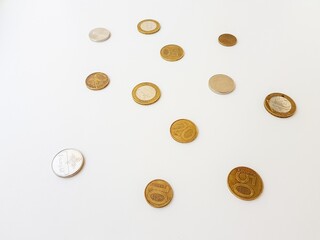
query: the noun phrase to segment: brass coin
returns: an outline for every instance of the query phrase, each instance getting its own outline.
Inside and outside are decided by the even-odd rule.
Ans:
[[[295,112],[296,110],[296,105],[294,101],[288,96],[282,93],[271,93],[265,98],[264,105],[267,111],[271,114],[277,117],[283,118],[287,118],[292,116]]]
[[[229,174],[227,179],[229,188],[232,193],[237,197],[243,200],[253,200],[257,198],[262,192],[263,188],[263,183],[261,178],[258,173],[257,173],[253,170],[247,167],[244,167],[240,166],[242,167],[237,167],[232,170]]]
[[[161,95],[160,90],[155,84],[149,82],[145,82],[137,85],[136,85],[132,91],[132,95],[135,102],[142,105],[149,105],[154,103],[157,102]]]
[[[227,94],[232,92],[235,88],[235,84],[233,80],[233,79],[226,75],[220,74],[219,74],[212,76],[209,80],[209,87],[213,92],[221,94]]]
[[[94,90],[100,90],[104,88],[109,84],[109,80],[108,76],[104,73],[100,72],[96,72],[91,74],[86,78],[86,84],[89,89]]]
[[[172,138],[178,142],[183,143],[187,143],[191,142],[197,138],[198,133],[196,125],[191,121],[186,119],[179,119],[172,123],[171,128],[170,126],[170,131]]]
[[[169,183],[165,181],[160,179],[157,179],[152,181],[146,186],[144,194],[145,194],[146,201],[152,206],[156,208],[161,208],[166,206],[170,203],[173,198],[173,192],[172,188]]]
[[[230,34],[224,34],[220,35],[218,39],[220,44],[224,46],[227,46],[228,47],[236,45],[237,41],[237,38],[234,36]]]
[[[145,34],[153,34],[159,31],[160,29],[160,24],[156,20],[150,19],[145,19],[138,23],[137,27],[139,32]]]
[[[162,58],[167,61],[177,61],[181,59],[184,55],[184,51],[180,46],[172,44],[171,44],[163,47],[160,52]]]

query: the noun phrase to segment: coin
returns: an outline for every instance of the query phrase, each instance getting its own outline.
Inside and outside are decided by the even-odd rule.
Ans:
[[[139,32],[143,33],[144,34],[152,34],[158,32],[160,29],[160,24],[156,20],[150,19],[145,19],[138,23],[137,27]]]
[[[148,82],[144,82],[135,86],[133,90],[132,89],[132,94],[134,101],[135,101],[139,104],[144,105],[149,105],[155,103],[160,98],[161,92],[160,94],[160,89],[155,84]]]
[[[237,167],[235,168],[229,173],[228,178],[228,185],[231,192],[237,197],[243,200],[253,200],[257,198],[262,192],[263,188],[263,183],[261,178],[258,173],[251,169],[250,168],[241,166],[242,167]]]
[[[198,133],[196,125],[191,121],[186,119],[179,119],[172,123],[170,130],[171,135],[174,140],[181,143],[187,143],[191,142],[197,138]]]
[[[86,78],[86,84],[89,89],[94,90],[100,90],[104,88],[109,84],[109,80],[108,76],[104,73],[100,72],[96,72],[91,74]]]
[[[294,101],[288,96],[282,93],[271,93],[265,98],[264,105],[267,111],[271,114],[277,117],[284,118],[290,117],[295,113],[296,109],[296,105]]]
[[[84,164],[84,158],[80,151],[73,149],[64,149],[55,155],[52,162],[52,169],[55,174],[60,177],[66,178],[67,177],[71,177],[77,174],[82,168]]]
[[[237,38],[234,36],[230,34],[224,34],[220,35],[218,39],[220,44],[224,46],[227,46],[228,47],[236,45],[237,41]]]
[[[161,208],[166,206],[170,203],[173,198],[173,192],[172,188],[169,183],[164,180],[158,179],[154,179],[156,180],[151,181],[146,187],[144,192],[146,200],[150,205],[156,208]]]
[[[233,80],[233,79],[226,75],[222,74],[218,74],[213,76],[209,79],[209,87],[213,92],[221,94],[227,94],[232,92],[235,88],[235,84]]]
[[[160,52],[161,56],[164,60],[171,61],[177,61],[181,59],[184,55],[184,51],[180,46],[172,44],[171,44],[163,47]]]
[[[89,37],[92,41],[96,42],[100,42],[105,41],[110,38],[111,34],[107,29],[103,28],[96,28],[92,30],[89,33]]]

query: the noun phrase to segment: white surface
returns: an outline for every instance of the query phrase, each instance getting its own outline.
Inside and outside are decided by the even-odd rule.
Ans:
[[[43,1],[1,0],[0,5],[0,70],[1,74],[0,103],[1,114],[0,223],[0,239],[54,240],[58,239],[169,240],[207,240],[211,239],[264,240],[274,239],[307,240],[320,239],[319,135],[320,131],[319,95],[320,31],[320,0],[294,1],[246,0],[194,1],[189,0],[169,1],[92,1],[67,1],[63,0]],[[240,201],[229,192],[226,181],[229,171],[241,164],[257,171],[263,179],[265,188],[260,198],[253,202]],[[87,163],[78,175],[70,179],[61,179],[52,172],[50,164],[55,154],[65,148],[77,148],[84,154]],[[144,187],[155,178],[166,179],[174,189],[174,199],[168,207],[161,209],[151,208],[144,199]],[[297,112],[291,119],[280,119],[270,115],[264,108],[263,100],[270,92],[282,92],[293,98],[297,105]],[[169,128],[172,122],[180,118],[187,118],[196,123],[199,129],[199,137],[190,144],[179,144],[170,137]],[[161,99],[154,105],[142,106],[133,101],[131,91],[137,83],[149,81],[158,85],[162,93]],[[229,95],[216,95],[207,87],[210,76],[220,73],[227,74],[236,81],[237,89]],[[89,91],[85,85],[86,76],[95,71],[105,72],[110,78],[110,85],[102,91]],[[165,45],[171,43],[183,46],[185,57],[177,62],[166,62],[160,56],[159,51]],[[137,32],[136,24],[147,17],[160,21],[161,31],[149,36]],[[89,30],[102,26],[112,31],[112,38],[105,43],[93,43],[88,37]],[[238,44],[231,48],[222,47],[216,38],[226,31],[238,37]]]

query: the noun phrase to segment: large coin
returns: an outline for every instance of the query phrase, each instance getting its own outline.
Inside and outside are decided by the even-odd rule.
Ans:
[[[253,200],[257,198],[262,192],[263,188],[263,183],[261,178],[258,173],[257,173],[253,170],[247,167],[244,167],[240,166],[242,167],[237,167],[232,170],[229,174],[227,179],[229,188],[232,193],[237,197],[243,200]]]
[[[82,154],[78,150],[72,149],[65,149],[56,154],[57,155],[53,158],[52,165],[52,169],[55,174],[60,177],[67,178],[65,177],[70,177],[76,175],[82,168],[84,164],[84,158]]]
[[[216,93],[223,94],[227,94],[232,92],[235,88],[235,84],[233,80],[233,79],[226,75],[221,74],[217,74],[217,75],[212,76],[209,81],[209,88]]]
[[[221,45],[226,46],[228,47],[233,46],[237,43],[237,38],[234,36],[230,34],[223,34],[219,36],[218,40]]]
[[[100,90],[104,88],[108,85],[110,81],[108,76],[104,73],[100,72],[96,72],[91,74],[86,78],[86,85],[89,89],[94,90]]]
[[[103,28],[96,28],[92,30],[89,33],[89,37],[92,41],[96,42],[100,42],[105,41],[110,38],[111,34],[107,29]]]
[[[152,181],[146,186],[145,191],[145,197],[148,203],[152,206],[156,208],[160,208],[164,207],[170,203],[173,197],[173,191],[169,183],[165,181],[160,179],[157,179]]]
[[[158,32],[160,29],[160,24],[156,20],[150,19],[146,19],[138,23],[137,27],[139,32],[143,33],[144,34],[152,34]]]
[[[197,138],[198,133],[196,125],[191,121],[186,119],[180,119],[171,124],[170,131],[172,138],[178,142],[183,143],[187,143],[191,142]]]
[[[277,117],[284,118],[290,117],[295,113],[296,109],[296,105],[294,101],[288,96],[282,93],[271,93],[265,98],[264,105],[267,111],[271,114]]]
[[[161,92],[160,94],[160,89],[155,84],[147,82],[143,82],[145,83],[141,83],[134,87],[134,88],[132,92],[133,99],[139,104],[145,105],[149,105],[155,103],[160,98]]]
[[[160,52],[161,56],[164,60],[171,61],[177,61],[181,59],[184,55],[184,51],[181,47],[177,45],[171,44],[172,45],[167,45],[162,48]]]

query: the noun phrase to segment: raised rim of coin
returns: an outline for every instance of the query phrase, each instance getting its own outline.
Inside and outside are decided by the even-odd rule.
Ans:
[[[95,91],[104,89],[105,88],[109,85],[110,81],[109,76],[102,72],[93,72],[95,73],[91,73],[86,79],[86,86],[91,90],[95,90]],[[98,86],[94,80],[95,75],[98,75],[96,74],[102,75],[103,79],[102,78],[102,83]],[[94,81],[94,84],[90,82],[90,81]]]
[[[237,39],[234,35],[227,33],[223,33],[225,34],[221,34],[218,39],[219,43],[224,46],[229,47],[233,46],[237,44]]]
[[[145,19],[141,21],[137,24],[137,28],[140,33],[147,34],[153,34],[159,31],[161,27],[159,22],[153,19]],[[155,23],[156,27],[154,29],[150,30],[144,30],[142,26],[141,25],[146,22],[151,22]]]
[[[265,99],[264,104],[265,108],[268,112],[274,116],[281,118],[286,118],[290,117],[295,113],[296,109],[296,105],[292,98],[291,98],[285,94],[281,93],[270,93]],[[285,112],[281,112],[277,111],[270,106],[269,103],[269,101],[274,97],[282,97],[289,101],[291,105],[291,107],[289,111]]]
[[[235,89],[235,84],[234,80],[230,77],[224,74],[215,74],[217,75],[213,75],[209,80],[209,88],[214,92],[218,94],[224,94],[222,95],[228,94],[234,91]],[[221,82],[222,80],[224,81],[223,86],[221,86]],[[220,82],[220,86],[219,84]],[[227,85],[229,86],[226,86]]]
[[[161,48],[160,53],[161,56],[164,60],[172,62],[177,61],[183,58],[184,56],[184,52],[183,48],[178,45],[174,44],[168,44]],[[176,48],[180,50],[181,52],[181,56],[169,57],[164,54],[164,51],[169,48]]]
[[[166,206],[172,201],[174,194],[173,190],[170,184],[166,181],[162,179],[155,179],[151,181],[150,181],[145,188],[144,194],[147,202],[150,206],[157,208],[162,208]],[[169,186],[169,192],[167,193],[171,192],[171,197],[169,196],[166,200],[166,201],[161,204],[162,203],[152,203],[149,198],[147,192],[147,191],[149,187],[152,183],[157,182],[155,181],[160,181],[165,183],[165,184]],[[158,192],[157,190],[156,192]],[[161,196],[161,193],[160,194]]]
[[[92,29],[89,33],[89,36],[90,40],[94,41],[95,42],[101,42],[105,41],[109,39],[111,35],[110,31],[104,28],[98,27],[100,28],[96,28]]]
[[[132,92],[132,96],[135,102],[142,105],[149,105],[154,103],[158,101],[161,95],[161,92],[158,86],[152,83],[148,82],[142,82],[144,83],[140,83],[133,88]],[[145,100],[141,99],[137,96],[137,92],[139,89],[140,88],[144,86],[148,86],[152,87],[155,91],[156,92],[154,97],[153,98],[149,100]]]
[[[194,124],[191,120],[185,119],[178,119],[171,124],[170,129],[170,133],[173,139],[178,142],[181,143],[189,143],[193,141],[197,138],[198,134],[198,129],[195,123]],[[180,136],[178,139],[173,132],[174,131],[173,129],[174,125],[178,122],[186,122],[192,126],[195,131],[195,133],[190,139],[186,139]],[[185,131],[189,130],[187,129],[183,130]],[[183,139],[180,139],[181,138]]]

